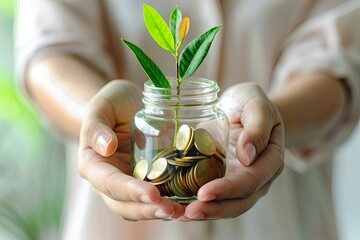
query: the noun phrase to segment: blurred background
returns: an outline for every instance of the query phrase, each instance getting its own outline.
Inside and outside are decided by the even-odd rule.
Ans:
[[[58,139],[43,129],[35,112],[21,95],[15,82],[13,49],[14,45],[13,27],[14,21],[14,10],[15,4],[13,0],[0,0],[0,190],[0,240],[47,239],[58,234],[64,194],[65,176],[64,148]],[[335,204],[341,238],[343,240],[356,240],[360,239],[360,131],[359,125],[351,137],[337,152],[334,167],[334,190]]]
[[[21,96],[14,79],[14,57],[13,50],[14,44],[13,29],[15,0],[0,0],[0,190],[0,240],[50,239],[50,235],[56,235],[60,224],[61,209],[64,195],[65,176],[64,148],[57,139],[42,129],[35,113]]]

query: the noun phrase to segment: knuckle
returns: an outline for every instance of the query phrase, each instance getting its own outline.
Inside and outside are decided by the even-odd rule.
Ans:
[[[116,196],[115,195],[113,190],[114,188],[114,181],[117,174],[117,172],[111,172],[105,179],[105,183],[104,181],[102,192],[108,196],[109,197],[113,199],[114,199],[119,196]],[[121,192],[117,192],[117,195],[120,193]]]
[[[231,217],[234,218],[239,216],[243,214],[249,210],[253,205],[254,204],[249,203],[248,199],[244,200],[246,201],[237,201],[236,208],[237,209]]]
[[[227,193],[230,195],[232,194],[232,190],[235,189],[236,189],[236,187],[234,183],[234,182],[227,178],[223,178],[222,180],[224,181],[224,185],[223,186],[227,188],[229,192]]]
[[[275,162],[276,160],[276,164],[279,168],[284,162],[285,154],[284,150],[281,146],[275,145],[272,149],[272,154],[277,157],[274,158]]]
[[[138,201],[138,197],[134,196],[133,192],[134,186],[137,181],[135,178],[131,178],[129,179],[123,184],[124,188],[125,195],[123,197],[130,200],[137,201]]]
[[[78,170],[79,173],[82,178],[86,178],[87,174],[87,159],[86,152],[82,147],[80,151],[79,150],[78,162],[77,166]]]
[[[282,172],[284,168],[284,164],[283,163],[275,173],[273,177],[271,178],[269,182],[272,183],[279,175],[280,177],[280,175]]]
[[[95,129],[92,123],[88,121],[83,123],[81,130],[80,138],[83,143],[87,145],[92,147],[95,146],[96,141],[96,137],[97,137],[95,133]]]
[[[131,221],[136,221],[136,219],[131,216],[129,216],[124,212],[124,208],[122,203],[120,202],[116,202],[112,204],[110,205],[112,206],[109,206],[112,211],[118,216],[124,219],[124,220]]]
[[[257,188],[258,188],[259,182],[254,175],[250,171],[246,170],[245,171],[245,172],[249,180],[250,184],[250,185],[249,189],[245,195],[245,197],[249,196],[256,192]]]
[[[123,202],[119,201],[115,201],[106,196],[103,195],[102,197],[105,203],[110,210],[118,216],[127,221],[135,222],[139,220],[136,216],[136,214],[132,211],[128,211],[127,207],[125,206]]]
[[[269,191],[272,181],[270,181],[266,183],[261,189],[260,191],[259,189],[259,198],[260,198],[266,195]]]
[[[78,171],[79,173],[82,178],[86,178],[86,172],[85,168],[86,169],[84,164],[83,161],[79,161],[78,166]]]
[[[262,148],[267,144],[270,134],[269,130],[267,128],[263,127],[263,128],[258,129],[257,135],[259,143],[261,144]]]
[[[224,203],[223,205],[222,201],[215,201],[213,202],[215,205],[214,209],[213,207],[214,211],[214,216],[207,216],[205,217],[214,218],[221,218],[223,213],[223,209],[225,208]]]
[[[163,218],[159,218],[155,215],[155,211],[157,210],[153,209],[148,209],[150,210],[147,210],[141,213],[142,219],[146,220],[161,219]]]

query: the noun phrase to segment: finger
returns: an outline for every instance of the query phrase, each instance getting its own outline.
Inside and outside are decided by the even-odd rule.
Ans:
[[[125,201],[132,201],[150,203],[158,202],[160,199],[160,194],[156,187],[149,183],[148,182],[139,180],[124,173],[123,171],[130,171],[128,166],[125,167],[124,164],[130,165],[129,155],[117,152],[113,156],[105,158],[99,155],[93,150],[90,148],[85,149],[80,147],[79,158],[79,171],[82,176],[83,177],[91,182],[94,187],[114,200]]]
[[[116,151],[118,144],[118,139],[114,132],[114,127],[121,125],[127,126],[127,132],[131,131],[129,123],[133,116],[140,106],[140,99],[141,99],[139,91],[135,85],[125,80],[114,80],[101,89],[90,102],[87,107],[80,135],[80,138],[83,143],[89,146],[103,156],[110,156]]]
[[[277,118],[276,111],[266,96],[261,97],[257,97],[253,98],[246,103],[244,110],[240,117],[240,120],[243,126],[243,130],[237,140],[236,149],[237,158],[239,159],[242,164],[248,166],[255,160],[257,155],[263,151],[267,145],[272,132],[273,127],[280,123],[280,120]]]
[[[248,197],[241,199],[240,198],[227,200],[206,202],[198,201],[194,202],[190,204],[186,207],[184,217],[180,217],[179,221],[202,220],[219,219],[234,218],[239,216],[246,212],[263,196],[267,193],[271,183],[267,183],[260,189]]]
[[[170,200],[165,198],[161,198],[159,202],[154,204],[148,204],[133,202],[128,202],[116,201],[101,193],[101,196],[106,205],[114,212],[125,219],[133,221],[141,220],[164,219],[166,220],[175,219],[183,215],[184,211],[185,211],[183,206]]]
[[[225,177],[217,179],[206,184],[199,189],[198,198],[201,201],[207,201],[224,199],[243,198],[255,192],[259,189],[271,179],[279,173],[280,173],[283,167],[284,151],[283,141],[278,142],[273,140],[278,138],[282,133],[281,126],[279,126],[274,128],[272,136],[269,141],[267,148],[263,152],[259,154],[258,159],[248,167],[238,166]]]

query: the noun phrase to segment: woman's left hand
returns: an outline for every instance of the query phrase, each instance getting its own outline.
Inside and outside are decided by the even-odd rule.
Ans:
[[[231,87],[220,97],[219,107],[225,112],[229,119],[230,125],[230,140],[228,154],[228,174],[224,177],[210,182],[201,187],[198,193],[198,201],[193,202],[186,207],[184,215],[178,219],[182,221],[233,218],[244,213],[252,207],[260,198],[266,194],[272,182],[281,172],[284,166],[284,128],[281,116],[278,111],[260,87],[252,83],[241,83]]]

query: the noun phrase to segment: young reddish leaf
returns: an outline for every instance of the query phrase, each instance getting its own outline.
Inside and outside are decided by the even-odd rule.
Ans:
[[[148,5],[144,4],[144,18],[145,24],[150,34],[160,47],[174,54],[175,45],[173,36],[169,27],[165,21],[161,16],[155,9]]]
[[[187,16],[183,18],[180,25],[178,32],[179,40],[180,41],[179,46],[180,47],[183,41],[189,30],[190,26],[190,18]]]
[[[133,53],[137,59],[140,65],[146,74],[152,82],[153,83],[155,87],[164,88],[171,88],[170,84],[165,76],[154,62],[137,46],[134,44],[123,39],[121,39],[124,44],[126,44]]]

